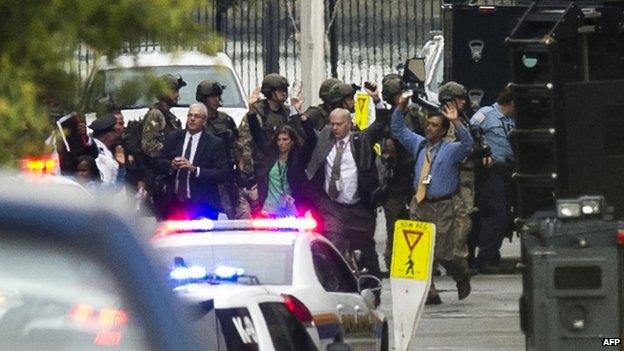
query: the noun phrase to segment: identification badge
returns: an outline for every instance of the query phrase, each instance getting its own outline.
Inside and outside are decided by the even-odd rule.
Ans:
[[[430,184],[432,177],[430,174],[428,175],[423,179],[422,184],[428,185],[429,184]]]

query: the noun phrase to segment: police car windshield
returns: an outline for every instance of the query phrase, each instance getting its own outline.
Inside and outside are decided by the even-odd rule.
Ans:
[[[197,245],[190,247],[164,247],[156,248],[159,252],[158,256],[164,259],[163,264],[170,268],[174,263],[177,257],[182,257],[187,264],[204,267],[209,272],[214,272],[217,267],[224,266],[243,268],[245,275],[256,276],[262,285],[290,285],[292,281],[292,246],[282,245],[217,245],[207,246]]]
[[[243,98],[243,94],[238,85],[232,70],[224,66],[213,65],[215,66],[169,66],[147,67],[139,67],[112,69],[101,72],[104,76],[104,93],[109,93],[118,91],[125,86],[124,92],[130,85],[147,75],[151,75],[154,77],[159,77],[165,74],[171,74],[175,76],[181,75],[187,85],[180,90],[180,98],[178,102],[178,106],[187,106],[196,102],[195,95],[197,86],[202,80],[207,79],[213,80],[226,87],[223,92],[222,99],[222,106],[229,108],[245,108],[245,103]],[[136,94],[137,98],[130,101],[120,101],[122,108],[127,109],[149,107],[156,101],[155,97],[150,95],[146,92],[141,91]],[[123,94],[127,97],[129,94]]]

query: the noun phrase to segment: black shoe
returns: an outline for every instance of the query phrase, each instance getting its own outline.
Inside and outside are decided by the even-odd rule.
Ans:
[[[434,296],[429,296],[427,297],[425,305],[438,305],[443,304],[439,295],[432,295]]]
[[[458,300],[462,300],[469,296],[471,292],[471,286],[470,282],[471,278],[471,275],[467,275],[466,277],[456,283],[457,290],[458,294]]]
[[[490,275],[501,274],[502,272],[500,267],[498,266],[490,265],[486,265],[484,266],[479,268],[478,270],[480,274]]]

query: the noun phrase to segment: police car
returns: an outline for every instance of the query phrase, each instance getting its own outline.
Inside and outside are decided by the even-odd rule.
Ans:
[[[294,314],[305,308],[300,302],[291,296],[283,296],[277,295],[260,286],[246,285],[234,285],[230,284],[237,271],[229,267],[218,267],[212,275],[202,268],[194,265],[184,266],[177,264],[168,274],[175,279],[169,279],[180,283],[175,288],[178,295],[188,302],[189,311],[195,320],[191,327],[201,338],[201,344],[211,350],[262,351],[268,350],[301,351],[316,351],[317,347],[303,325]],[[226,276],[219,272],[225,270]]]
[[[252,276],[269,291],[293,296],[302,302],[310,311],[321,341],[321,350],[338,334],[355,350],[388,350],[388,326],[384,315],[376,309],[374,293],[369,289],[360,289],[360,283],[340,254],[328,240],[312,231],[317,227],[313,218],[282,218],[278,219],[263,219],[220,221],[201,220],[163,222],[152,241],[160,258],[169,265],[180,259],[211,271],[222,265],[239,269]]]
[[[187,84],[186,86],[181,88],[178,106],[172,108],[171,110],[181,121],[185,125],[188,107],[195,102],[196,88],[199,83],[206,78],[217,82],[225,87],[222,96],[222,106],[219,110],[230,115],[238,126],[248,109],[247,98],[238,76],[229,57],[223,53],[218,53],[213,56],[194,51],[179,53],[156,52],[142,52],[136,55],[123,55],[109,62],[103,60],[102,66],[95,81],[101,85],[96,87],[99,96],[116,91],[125,83],[138,79],[147,74],[159,77],[165,74],[180,75]],[[156,100],[144,95],[133,102],[123,102],[122,113],[126,121],[140,120]],[[96,117],[93,113],[87,116],[88,123]]]

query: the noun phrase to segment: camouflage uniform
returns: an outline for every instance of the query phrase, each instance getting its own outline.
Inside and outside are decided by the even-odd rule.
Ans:
[[[251,209],[249,204],[242,189],[238,187],[233,179],[228,183],[219,184],[220,204],[225,214],[231,219],[247,219],[251,217]],[[232,117],[223,112],[217,111],[217,116],[207,121],[206,129],[208,133],[225,138],[228,138],[229,154],[233,156],[233,161],[237,161],[239,132]]]

